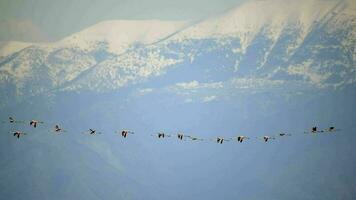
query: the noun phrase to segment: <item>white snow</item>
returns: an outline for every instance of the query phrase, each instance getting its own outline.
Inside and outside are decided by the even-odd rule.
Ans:
[[[111,21],[104,21],[72,35],[58,42],[57,45],[64,46],[71,45],[89,51],[96,47],[99,42],[104,42],[108,44],[108,50],[113,53],[119,54],[123,52],[132,45],[137,43],[142,44],[151,44],[165,38],[183,28],[188,23],[184,21],[170,21],[148,20],[115,20]]]
[[[262,31],[266,31],[268,37],[273,40],[277,39],[286,25],[294,24],[299,26],[302,31],[299,41],[301,42],[310,30],[310,27],[316,22],[321,20],[329,11],[335,7],[338,1],[312,0],[263,0],[251,0],[253,1],[248,1],[242,5],[223,14],[203,21],[185,30],[173,37],[173,40],[180,41],[186,39],[198,39],[211,38],[225,36],[231,36],[240,38],[242,47],[239,51],[245,52],[243,51],[250,43],[255,36]]]
[[[9,55],[19,51],[29,46],[34,45],[31,43],[21,42],[15,41],[12,41],[8,42],[0,43],[0,58],[3,57],[5,57]]]

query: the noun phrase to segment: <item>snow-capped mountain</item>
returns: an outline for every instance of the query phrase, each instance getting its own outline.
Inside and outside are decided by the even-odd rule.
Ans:
[[[190,81],[207,82],[215,81],[222,84],[224,91],[251,87],[254,80],[260,87],[297,86],[323,88],[342,88],[355,83],[356,79],[356,13],[355,1],[348,0],[335,1],[315,0],[290,1],[278,0],[253,0],[219,15],[198,22],[166,21],[151,20],[143,21],[105,21],[74,34],[57,42],[44,44],[23,44],[11,42],[1,46],[0,73],[1,96],[30,95],[61,90],[77,90],[106,91],[115,90],[130,85],[152,80],[152,77],[167,76],[170,80],[168,88],[186,80],[180,77],[189,75]]]

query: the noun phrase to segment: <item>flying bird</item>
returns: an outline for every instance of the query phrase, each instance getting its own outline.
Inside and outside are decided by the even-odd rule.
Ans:
[[[325,130],[325,132],[335,132],[340,130],[341,129],[337,129],[333,126],[330,127]]]
[[[242,143],[245,139],[251,139],[249,137],[243,136],[238,136],[237,138],[238,142]]]
[[[228,139],[226,139],[222,137],[217,137],[216,140],[217,143],[222,144],[223,144],[224,141],[231,141]]]
[[[30,126],[33,126],[35,129],[37,126],[37,124],[42,123],[43,123],[43,122],[35,120],[31,120],[30,122]]]
[[[12,116],[8,117],[8,121],[3,121],[3,123],[8,123],[6,122],[13,123],[24,123],[24,121],[20,121],[16,120],[12,117],[10,117]]]
[[[177,136],[179,140],[183,140],[184,136],[183,134],[179,134],[178,132]]]
[[[152,136],[157,135],[158,139],[159,138],[171,137],[171,135],[166,134],[163,132],[159,132],[155,134],[151,134]]]
[[[14,118],[10,116],[9,119],[10,124],[11,123],[15,123],[15,119]]]
[[[311,131],[312,133],[316,133],[325,132],[322,130],[317,130],[319,129],[315,126],[316,127],[312,127]]]
[[[83,132],[86,133],[87,133],[91,135],[99,134],[103,134],[101,132],[97,132],[96,130],[90,128],[87,132]]]
[[[54,132],[58,133],[63,132],[67,132],[65,130],[61,128],[57,123],[54,128]]]
[[[189,138],[193,141],[203,141],[204,139],[192,136],[186,136]]]
[[[263,142],[268,142],[268,140],[275,139],[275,137],[269,136],[262,136],[264,137],[259,137],[256,139],[261,139],[265,141]]]
[[[13,132],[13,136],[17,137],[19,139],[21,135],[26,135],[26,133],[18,131],[14,131],[16,132]]]
[[[279,133],[278,136],[282,137],[287,136],[291,136],[291,134],[287,133]]]
[[[320,133],[325,131],[323,130],[319,130],[318,127],[315,126],[311,128],[310,131],[306,132],[303,132],[306,134],[313,133],[311,134],[316,133]]]
[[[128,134],[134,134],[134,132],[127,130],[122,130],[121,132],[121,136],[125,138],[126,138]]]

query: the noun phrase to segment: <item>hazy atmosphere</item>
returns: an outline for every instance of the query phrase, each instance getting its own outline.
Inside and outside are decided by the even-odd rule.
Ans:
[[[173,199],[211,200],[260,199],[282,200],[291,199],[331,200],[338,199],[356,199],[356,22],[356,3],[352,0],[252,0],[236,1],[200,0],[166,1],[162,0],[126,1],[119,0],[89,1],[1,0],[0,6],[0,199],[32,200],[45,199],[81,199],[85,200],[114,199],[148,200]]]

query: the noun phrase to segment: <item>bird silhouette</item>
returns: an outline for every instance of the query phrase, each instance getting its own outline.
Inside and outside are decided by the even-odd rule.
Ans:
[[[95,129],[91,129],[91,128],[86,132],[82,132],[85,134],[86,133],[91,135],[102,134],[101,132],[97,132]]]
[[[66,132],[66,130],[62,129],[57,123],[54,128],[54,132],[57,133]]]
[[[245,139],[251,139],[245,136],[238,136],[237,138],[238,142],[242,143]]]
[[[159,132],[155,134],[151,134],[152,136],[156,136],[155,135],[159,138],[171,137],[171,135],[166,134],[163,132]]]
[[[9,119],[7,121],[3,121],[3,123],[24,123],[24,121],[21,121],[15,120],[15,118],[11,116],[7,118]]]
[[[128,134],[134,134],[134,132],[127,130],[122,130],[121,132],[121,136],[125,138],[126,138]]]
[[[26,133],[18,131],[14,131],[16,132],[13,132],[13,136],[17,137],[19,139],[21,135],[26,135]]]
[[[203,141],[204,139],[193,136],[186,136],[193,141]]]
[[[183,140],[184,135],[183,134],[179,134],[178,132],[177,136],[179,140]]]
[[[12,123],[16,122],[15,121],[14,118],[10,116],[9,118],[9,122]]]
[[[324,131],[326,132],[336,132],[341,130],[339,129],[337,129],[333,126],[331,126]]]
[[[43,123],[43,122],[35,120],[31,120],[30,122],[30,126],[33,126],[35,129],[37,126],[37,124],[42,123]]]
[[[216,140],[217,143],[222,144],[223,144],[224,141],[231,141],[228,139],[226,139],[222,137],[217,137]]]
[[[310,131],[304,132],[306,134],[311,134],[309,133],[313,134],[320,133],[324,132],[324,130],[319,130],[317,126],[315,126],[311,128]]]
[[[264,136],[257,139],[261,139],[265,142],[267,142],[272,139],[275,139],[275,137],[269,136]]]
[[[278,136],[282,137],[287,136],[291,136],[291,134],[287,133],[279,133]]]

